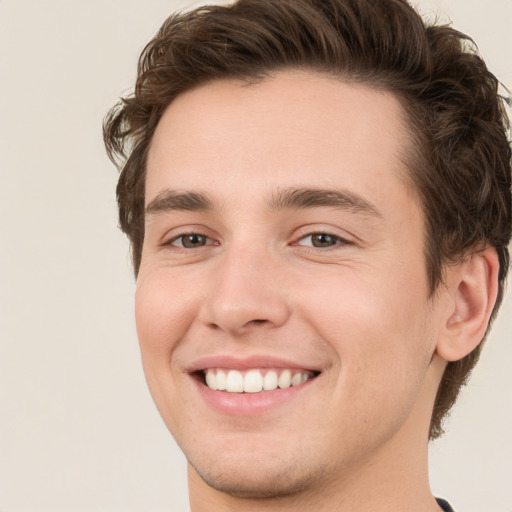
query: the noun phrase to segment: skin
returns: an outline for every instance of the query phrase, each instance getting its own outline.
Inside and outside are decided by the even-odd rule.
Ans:
[[[404,178],[407,171],[401,158],[409,143],[401,105],[392,94],[342,82],[311,72],[287,71],[251,86],[235,81],[217,81],[181,94],[166,110],[156,130],[148,158],[145,204],[150,205],[172,190],[207,195],[210,208],[200,210],[172,208],[161,204],[146,215],[146,230],[136,294],[136,320],[144,368],[151,393],[166,424],[189,460],[189,490],[192,512],[219,510],[439,511],[429,488],[427,470],[428,428],[435,395],[447,359],[460,357],[469,347],[459,347],[447,326],[461,323],[461,315],[473,308],[457,308],[469,294],[457,290],[464,274],[457,268],[447,274],[446,285],[430,299],[424,262],[424,222],[419,202]],[[232,415],[220,412],[204,402],[190,368],[200,357],[213,355],[278,357],[321,372],[289,400],[258,415]],[[343,206],[302,207],[271,204],[281,191],[295,188],[343,190],[371,205],[372,210]],[[183,247],[183,234],[201,234],[192,248]],[[488,264],[474,261],[484,280],[491,274]],[[313,246],[323,232],[331,245]]]

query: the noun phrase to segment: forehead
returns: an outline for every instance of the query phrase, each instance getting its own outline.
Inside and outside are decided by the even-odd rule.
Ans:
[[[395,182],[406,172],[402,159],[409,143],[401,103],[390,93],[357,84],[350,84],[320,73],[301,71],[278,72],[274,77],[252,84],[234,80],[220,80],[203,85],[179,95],[166,110],[156,130],[148,156],[146,191],[146,203],[166,188],[195,189],[213,187],[220,191],[234,180],[247,180],[251,187],[259,186],[263,188],[313,185],[312,181],[321,181],[323,186],[338,187],[342,179],[344,188],[361,187],[378,194],[382,179]]]

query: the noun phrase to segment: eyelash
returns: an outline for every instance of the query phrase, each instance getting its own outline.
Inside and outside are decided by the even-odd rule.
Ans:
[[[304,245],[308,250],[317,251],[324,251],[332,249],[335,249],[341,245],[350,245],[351,242],[336,234],[325,231],[319,231],[311,232],[304,235],[299,238],[293,245],[301,245],[300,242],[318,235],[328,237],[334,240],[335,244],[324,247],[315,247],[313,244],[309,245]]]
[[[335,234],[325,231],[315,231],[303,235],[295,241],[291,245],[305,247],[309,250],[323,252],[330,249],[333,249],[342,245],[350,245],[351,242]],[[183,233],[170,239],[162,244],[164,246],[170,246],[177,249],[187,251],[202,248],[211,245],[219,245],[218,242],[214,242],[209,236],[203,233],[190,231],[192,232]],[[313,245],[313,243],[306,245],[299,244],[306,239],[314,237],[316,236],[323,236],[331,239],[336,243],[322,247],[317,247]],[[193,236],[205,239],[205,243],[196,247],[185,247],[183,242],[186,237],[193,237]],[[181,245],[176,245],[175,243],[181,239]]]
[[[170,246],[177,249],[186,251],[204,247],[210,245],[218,245],[218,243],[214,242],[209,236],[203,233],[197,232],[187,232],[171,238],[170,240],[166,241],[161,245],[166,246]],[[203,237],[206,241],[210,241],[214,243],[206,243],[195,248],[191,247],[184,247],[183,240],[187,237],[192,237],[190,236]],[[181,245],[175,245],[176,241],[181,240]]]

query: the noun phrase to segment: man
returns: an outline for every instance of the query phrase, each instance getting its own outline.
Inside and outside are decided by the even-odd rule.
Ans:
[[[121,226],[130,238],[137,281],[136,318],[144,369],[152,396],[166,424],[187,457],[191,512],[219,510],[418,511],[451,510],[448,504],[431,496],[427,472],[427,441],[442,434],[442,422],[476,361],[491,318],[499,307],[509,263],[508,244],[511,236],[510,149],[506,136],[507,122],[494,78],[463,35],[446,26],[428,27],[404,0],[241,0],[228,7],[209,7],[169,18],[146,48],[141,59],[135,93],[112,110],[105,123],[105,144],[122,169],[117,191]]]

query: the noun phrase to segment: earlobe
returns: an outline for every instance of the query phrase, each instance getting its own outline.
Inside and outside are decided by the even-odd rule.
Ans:
[[[436,351],[444,359],[448,361],[456,361],[461,359],[471,352],[483,340],[498,292],[498,283],[499,263],[497,254],[493,246],[485,249],[474,253],[467,256],[462,263],[448,270],[449,276],[447,283],[453,300],[451,308],[448,312],[442,334],[438,342]]]

